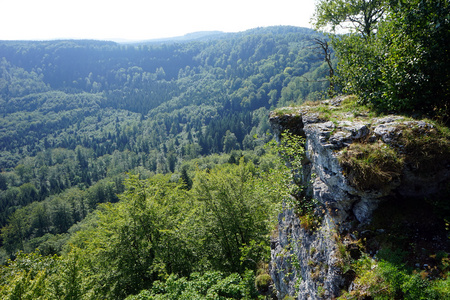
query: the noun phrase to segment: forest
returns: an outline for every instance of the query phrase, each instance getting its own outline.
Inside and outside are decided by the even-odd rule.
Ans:
[[[373,114],[403,114],[413,118],[431,118],[448,132],[450,84],[450,4],[448,0],[385,1],[381,0],[318,0],[312,22],[317,30],[328,30],[328,35],[311,29],[283,26],[259,28],[237,33],[211,35],[193,39],[125,44],[103,41],[81,40],[40,41],[0,41],[0,296],[7,299],[268,299],[270,238],[277,221],[277,212],[287,205],[303,205],[305,210],[314,211],[314,202],[297,203],[293,196],[302,192],[294,184],[300,175],[288,169],[285,164],[301,165],[304,143],[300,137],[289,137],[275,144],[268,121],[269,110],[327,98],[341,93],[354,95],[356,105],[370,108]],[[386,293],[396,299],[442,299],[450,294],[449,257],[446,251],[437,254],[442,264],[442,277],[437,280],[409,269],[400,261],[381,270],[377,277],[369,277],[374,268],[354,275],[369,282],[374,290],[369,299],[389,299]],[[338,26],[351,27],[347,34],[339,34]],[[339,299],[356,299],[344,291]]]
[[[134,44],[130,45],[87,40],[47,41],[0,41],[0,216],[1,236],[0,263],[9,265],[1,271],[3,295],[43,299],[51,294],[64,299],[96,298],[122,299],[144,290],[148,293],[193,293],[194,298],[222,296],[255,298],[258,294],[253,283],[258,274],[263,282],[269,253],[269,236],[276,210],[280,206],[288,172],[267,144],[272,138],[267,115],[272,108],[325,98],[329,85],[329,66],[325,60],[332,52],[324,52],[317,41],[328,41],[325,36],[310,29],[281,26],[255,29],[235,34],[224,34],[190,41]],[[180,288],[190,280],[199,287],[171,292],[165,281],[175,281]]]

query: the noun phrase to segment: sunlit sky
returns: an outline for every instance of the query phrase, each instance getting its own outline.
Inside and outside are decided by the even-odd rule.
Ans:
[[[42,40],[61,39],[142,40],[180,36],[197,31],[213,31],[236,32],[258,27],[278,25],[288,25],[304,27],[312,27],[309,23],[314,11],[314,0],[182,0],[29,0],[0,0],[0,40]]]

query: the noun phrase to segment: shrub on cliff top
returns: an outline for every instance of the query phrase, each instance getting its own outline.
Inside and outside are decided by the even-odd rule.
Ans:
[[[450,52],[450,24],[449,20],[450,10],[450,0],[372,1],[353,1],[343,0],[337,1],[319,0],[317,6],[314,22],[317,29],[326,29],[330,24],[333,31],[339,25],[347,27],[350,20],[355,30],[352,34],[340,35],[336,34],[332,39],[332,45],[338,59],[335,79],[345,93],[356,94],[360,97],[361,103],[372,104],[378,111],[416,114],[423,113],[439,119],[449,124],[450,118],[448,99],[450,95]]]

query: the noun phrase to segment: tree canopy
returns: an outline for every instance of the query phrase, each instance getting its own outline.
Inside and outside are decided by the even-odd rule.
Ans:
[[[450,4],[448,0],[408,1],[319,1],[314,22],[317,28],[325,29],[329,24],[334,32],[337,26],[350,20],[355,26],[356,32],[352,34],[335,35],[332,43],[338,58],[338,76],[343,92],[357,94],[362,102],[372,104],[375,108],[385,112],[393,111],[414,114],[426,114],[448,123],[449,119],[449,89],[450,51],[448,41],[450,30]]]
[[[313,19],[315,26],[319,29],[329,26],[332,31],[335,31],[337,27],[341,27],[344,29],[354,30],[365,37],[369,37],[376,31],[379,21],[381,21],[386,12],[385,0],[339,0],[335,1],[329,0],[320,0],[316,6],[316,11]]]
[[[326,39],[323,35],[310,29],[282,26],[256,29],[239,33],[218,35],[211,39],[177,42],[129,44],[95,41],[46,41],[40,42],[0,41],[0,225],[1,229],[0,258],[0,298],[57,299],[121,299],[134,294],[152,295],[192,293],[205,297],[245,295],[255,299],[255,277],[267,268],[259,264],[268,258],[270,222],[280,201],[281,172],[274,156],[268,154],[264,145],[272,138],[267,114],[271,108],[320,99],[325,96],[329,84],[327,79],[328,65],[323,58],[323,52],[316,50],[315,39]],[[171,288],[188,281],[203,287],[198,289]]]
[[[194,281],[199,280],[198,273],[214,277],[214,281],[209,283],[197,283],[210,286],[227,278],[236,284],[234,295],[239,298],[246,294],[253,298],[257,296],[254,286],[255,271],[259,262],[267,260],[270,253],[268,235],[273,225],[274,213],[280,205],[283,196],[277,192],[283,188],[283,171],[268,172],[250,162],[246,163],[243,158],[236,164],[223,164],[208,170],[199,170],[195,173],[192,190],[186,190],[183,182],[171,180],[172,174],[152,176],[148,179],[139,179],[139,175],[131,175],[124,181],[125,189],[117,203],[104,203],[73,229],[62,256],[43,256],[37,253],[26,254],[22,253],[17,254],[14,261],[9,261],[7,266],[0,267],[0,294],[4,299],[33,298],[58,299],[62,298],[77,299],[81,296],[85,299],[122,299],[145,290],[144,294],[159,293],[171,293],[170,287],[163,286],[180,277],[190,278]],[[195,292],[202,294],[207,292],[202,289]]]

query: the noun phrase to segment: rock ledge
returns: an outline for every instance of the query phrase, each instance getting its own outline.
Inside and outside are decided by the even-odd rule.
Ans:
[[[439,163],[433,168],[433,172],[425,172],[423,168],[416,168],[415,157],[406,153],[410,147],[406,136],[413,131],[418,139],[424,136],[432,136],[436,130],[433,124],[423,121],[410,120],[400,116],[392,115],[376,118],[366,117],[364,113],[356,114],[342,111],[341,106],[347,99],[342,97],[322,102],[323,109],[308,106],[281,109],[270,114],[270,122],[278,140],[284,130],[305,137],[306,160],[303,166],[303,183],[307,188],[307,192],[326,209],[320,228],[312,232],[301,227],[299,219],[292,210],[286,209],[279,217],[278,235],[272,242],[271,275],[278,293],[278,298],[282,299],[287,295],[294,296],[298,299],[328,299],[337,297],[347,280],[338,265],[339,236],[350,229],[366,224],[370,222],[372,214],[382,200],[394,194],[406,197],[421,197],[438,191],[450,180],[450,145],[447,139],[446,150],[438,155]],[[398,174],[385,182],[378,188],[364,189],[354,184],[350,175],[352,171],[343,167],[342,158],[344,151],[350,151],[355,145],[373,145],[382,152],[392,150],[399,155],[400,166]],[[338,117],[332,120],[322,113],[325,109]]]

